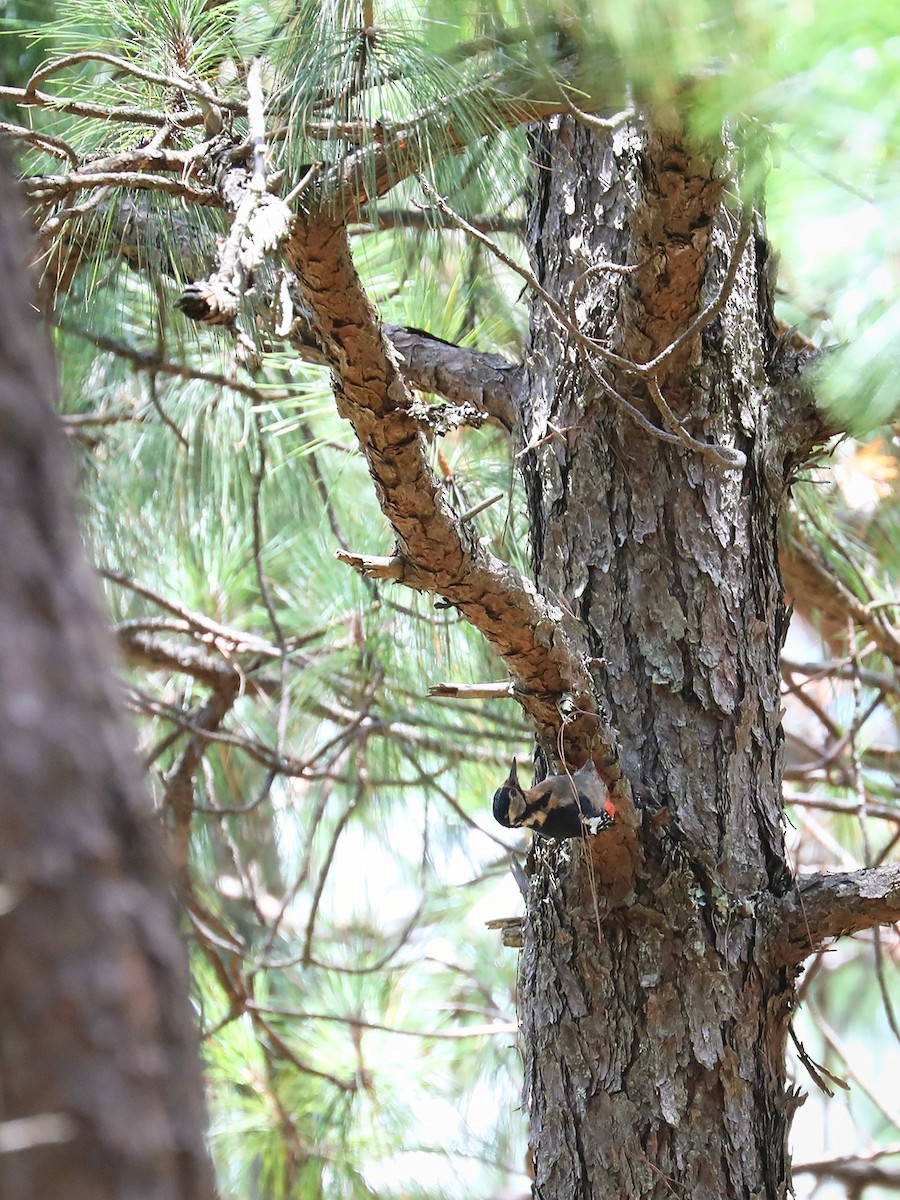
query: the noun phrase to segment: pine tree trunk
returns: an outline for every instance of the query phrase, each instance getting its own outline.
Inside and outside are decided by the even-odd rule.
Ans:
[[[187,964],[159,841],[109,662],[108,638],[74,523],[70,463],[52,407],[55,379],[49,344],[35,317],[24,265],[29,247],[4,160],[0,164],[0,291],[5,301],[0,333],[0,852],[0,1198],[14,1200],[211,1200],[214,1188],[203,1138],[205,1121],[195,1021],[190,1005]]]
[[[540,301],[535,305],[524,411],[525,470],[536,578],[543,594],[579,616],[588,632],[599,694],[622,738],[623,766],[644,812],[641,865],[628,891],[610,886],[602,840],[553,844],[535,838],[520,991],[526,1049],[526,1087],[538,1200],[678,1196],[696,1200],[785,1196],[789,1174],[785,1145],[793,1099],[785,1083],[785,1038],[794,995],[791,975],[775,963],[763,914],[790,883],[781,834],[781,744],[778,658],[786,619],[776,555],[776,516],[784,480],[768,464],[784,462],[767,402],[767,363],[772,347],[765,242],[751,237],[725,310],[659,374],[663,394],[695,438],[743,450],[748,463],[741,471],[647,433],[605,392],[570,337],[560,335]],[[535,136],[536,188],[530,231],[535,273],[565,309],[575,280],[593,263],[637,266],[629,274],[605,266],[585,281],[576,298],[579,328],[630,360],[648,361],[681,332],[720,287],[736,237],[737,217],[723,205],[725,169],[708,148],[694,154],[674,130],[642,136],[632,126],[604,136],[565,117]],[[607,378],[658,427],[664,422],[640,380],[609,370]],[[557,747],[539,747],[545,770]]]

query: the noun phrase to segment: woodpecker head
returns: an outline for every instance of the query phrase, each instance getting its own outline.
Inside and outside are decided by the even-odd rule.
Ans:
[[[493,798],[493,814],[498,823],[508,828],[512,828],[519,825],[526,813],[527,804],[525,794],[518,783],[516,759],[513,759],[511,768],[507,779],[501,788],[496,791]]]
[[[545,837],[560,839],[597,835],[614,824],[615,812],[607,790],[590,760],[576,772],[550,776],[533,787],[523,790],[518,781],[515,759],[509,775],[502,787],[495,792],[493,800],[493,813],[496,820],[507,828],[525,827]]]

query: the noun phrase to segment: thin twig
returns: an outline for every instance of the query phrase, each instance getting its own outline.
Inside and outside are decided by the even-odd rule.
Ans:
[[[857,735],[861,722],[861,684],[860,675],[861,665],[853,617],[849,613],[846,618],[848,645],[851,649],[854,671],[852,679],[853,711],[850,744],[852,777],[857,799],[857,814],[863,845],[864,862],[867,867],[872,864],[872,852],[868,828],[869,803],[857,740]],[[876,927],[873,931],[873,950],[878,984],[882,999],[882,1004],[888,1024],[896,1040],[900,1043],[900,1031],[885,977],[885,967],[880,935],[880,930]],[[880,691],[877,699],[884,699]]]
[[[251,738],[219,729],[206,727],[181,710],[143,695],[137,689],[131,688],[128,700],[136,711],[168,720],[200,741],[226,746],[242,751],[251,759],[281,775],[299,778],[304,777],[311,766],[332,749],[335,743],[346,741],[354,732],[344,730],[327,744],[318,747],[308,759],[299,760],[287,755],[278,756],[272,747]],[[216,816],[246,815],[257,807],[258,801],[238,808],[213,808],[205,806],[197,810]],[[367,736],[376,730],[367,728],[359,730],[360,736]]]
[[[185,435],[164,409],[157,393],[155,374],[151,372],[147,378],[148,392],[152,405],[165,425],[173,432],[185,450],[189,450],[189,442]]]
[[[900,1130],[900,1111],[888,1106],[875,1087],[862,1077],[853,1064],[857,1056],[850,1053],[824,1017],[810,1001],[808,1003],[809,1010],[817,1028],[826,1043],[842,1060],[845,1073],[860,1089],[891,1125]]]
[[[666,400],[656,380],[648,377],[647,385],[667,425],[685,445],[699,454],[716,462],[727,469],[741,470],[746,464],[746,457],[743,452],[720,445],[705,443],[693,437],[678,419]]]
[[[77,169],[79,162],[79,157],[71,146],[61,138],[47,133],[33,130],[26,127],[6,122],[0,122],[0,134],[19,139],[33,145],[37,148],[57,157],[65,158]]]
[[[282,626],[278,618],[263,563],[263,535],[260,496],[267,465],[266,445],[261,416],[258,410],[254,410],[253,416],[256,432],[258,452],[258,462],[251,481],[251,505],[253,540],[253,555],[258,586],[273,634],[273,639],[280,652],[279,672],[280,682],[275,735],[275,753],[278,758],[284,757],[284,744],[289,713],[288,670],[288,661],[285,650],[285,638]],[[278,773],[270,767],[254,803],[259,806],[268,796]]]
[[[784,684],[787,690],[802,704],[812,712],[821,723],[832,740],[837,740],[842,734],[837,724],[813,698],[806,693],[804,685],[796,685],[793,680],[793,671],[791,667],[782,662]],[[807,679],[807,685],[816,681]]]
[[[61,228],[63,224],[78,218],[98,207],[108,198],[110,188],[99,187],[96,191],[92,192],[88,199],[79,205],[74,205],[56,211],[47,220],[43,222],[38,231],[39,242],[44,243]]]
[[[883,701],[883,695],[879,692],[863,713],[858,717],[858,725],[853,725],[815,761],[797,766],[791,769],[791,778],[801,778],[813,772],[829,766],[839,758],[855,736],[855,731],[862,727],[881,705]]]
[[[785,804],[789,806],[796,806],[804,808],[809,808],[851,816],[858,814],[858,807],[856,803],[842,801],[829,797],[800,793],[800,794],[785,794]],[[900,824],[900,807],[870,804],[868,814],[870,818],[883,820]]]
[[[454,813],[470,828],[489,839],[505,851],[509,851],[509,846],[504,840],[480,825],[468,814],[456,798],[438,782],[438,778],[447,768],[443,767],[433,772],[425,772],[411,753],[405,748],[401,746],[399,751],[417,773],[415,784],[433,791],[443,799]]]
[[[190,738],[179,760],[165,776],[164,808],[171,813],[173,828],[171,837],[172,855],[181,886],[186,889],[188,885],[188,867],[191,824],[194,811],[194,776],[211,739],[208,735],[215,732],[238,698],[240,687],[239,681],[230,681],[213,691],[207,701],[192,714],[190,723],[197,735]]]
[[[226,389],[245,396],[255,403],[260,405],[273,401],[286,399],[292,393],[287,389],[264,389],[245,382],[235,377],[199,369],[186,364],[163,359],[157,349],[151,350],[133,346],[96,332],[84,330],[68,321],[58,321],[57,328],[92,343],[96,347],[132,363],[138,369],[188,380],[208,383],[219,389]],[[83,418],[71,417],[72,421],[77,422]]]
[[[850,728],[848,732],[852,778],[853,784],[857,799],[858,818],[863,845],[863,864],[870,867],[872,858],[867,826],[867,797],[857,739],[862,724],[861,701],[861,683],[859,677],[860,662],[853,618],[849,613],[846,619],[848,645],[851,649],[851,656],[855,670],[851,683],[853,703],[853,710]],[[879,703],[884,699],[880,692],[876,695]]]
[[[368,221],[350,225],[351,232],[356,234],[401,228],[444,230],[451,228],[435,220],[432,215],[421,210],[379,210]],[[472,214],[467,218],[474,227],[485,233],[501,233],[521,236],[524,231],[524,221],[520,219],[482,214]]]
[[[305,844],[302,860],[293,882],[284,892],[277,912],[272,920],[264,943],[260,951],[260,958],[266,960],[271,953],[286,913],[307,880],[312,866],[315,834],[323,817],[329,800],[336,782],[343,782],[341,777],[330,774],[322,780],[322,785],[319,789],[314,811],[304,822]],[[344,748],[334,761],[335,771],[349,758],[349,748]],[[358,778],[346,782],[352,786],[358,785]]]
[[[171,600],[142,583],[118,571],[101,567],[97,570],[101,577],[139,595],[188,623],[191,627],[199,632],[224,641],[233,652],[248,651],[267,654],[277,659],[279,652],[278,647],[257,635],[222,625]]]
[[[506,492],[499,492],[483,500],[479,503],[459,514],[458,519],[460,523],[464,523],[470,520],[483,511],[505,498]]]
[[[749,238],[752,228],[753,208],[746,204],[742,207],[738,233],[731,251],[731,255],[726,274],[715,298],[707,304],[682,333],[654,358],[639,366],[638,373],[645,376],[653,374],[686,343],[691,340],[716,318],[723,309],[733,289]]]
[[[849,1085],[843,1080],[821,1064],[814,1061],[804,1047],[791,1023],[788,1027],[788,1032],[795,1047],[798,1057],[819,1089],[830,1098],[835,1094],[825,1081],[823,1075],[846,1091]]]
[[[6,100],[24,107],[44,107],[74,115],[102,120],[158,127],[175,123],[172,114],[126,106],[107,105],[77,101],[69,98],[57,97],[38,91],[27,93],[24,88],[12,87],[0,87],[0,100]],[[190,109],[178,114],[177,125],[182,128],[203,124],[204,116],[200,109]]]
[[[310,908],[298,962],[308,965],[312,955],[312,945],[321,901],[340,838],[348,822],[366,794],[366,787],[363,780],[359,780],[351,798],[335,825],[326,853],[319,866],[318,877],[311,897]]]
[[[284,196],[283,201],[286,205],[292,204],[295,199],[306,190],[316,178],[322,167],[323,163],[317,162],[310,165],[306,172],[295,186]]]
[[[428,687],[428,695],[437,698],[464,699],[483,699],[514,698],[515,690],[512,681],[504,681],[475,684],[442,682]]]
[[[344,1024],[368,1030],[419,1038],[441,1040],[458,1040],[466,1038],[514,1034],[518,1032],[518,1022],[509,1021],[473,1026],[464,1026],[456,1030],[421,1030],[404,1028],[365,1020],[356,1017],[336,1014],[318,1013],[260,1004],[250,1001],[247,1005],[248,1010],[257,1011],[267,1015],[286,1017],[292,1020],[312,1020]]]
[[[302,1073],[331,1083],[342,1091],[351,1093],[357,1091],[357,1079],[343,1080],[328,1072],[315,1068],[296,1054],[279,1034],[275,1031],[259,1009],[252,1009],[247,1004],[245,1009],[249,1012],[255,1026],[262,1030],[265,1036],[279,1056],[286,1060]]]
[[[76,171],[64,176],[35,176],[24,178],[21,186],[28,196],[35,200],[55,199],[71,192],[102,187],[116,187],[163,192],[206,206],[221,207],[222,200],[216,191],[194,186],[181,179],[135,171]]]
[[[581,123],[591,128],[607,132],[612,132],[631,121],[637,114],[633,108],[628,108],[617,113],[612,118],[601,118],[595,114],[584,111],[575,105],[568,93],[561,89],[563,101],[569,114]]]
[[[218,97],[203,81],[192,81],[183,76],[166,75],[153,72],[139,66],[131,60],[103,52],[90,50],[77,52],[49,62],[37,69],[26,84],[24,91],[27,98],[34,95],[38,86],[52,75],[69,66],[88,61],[102,62],[115,67],[121,72],[129,74],[146,82],[173,89],[214,104],[218,107],[243,114],[247,107],[245,102]]]

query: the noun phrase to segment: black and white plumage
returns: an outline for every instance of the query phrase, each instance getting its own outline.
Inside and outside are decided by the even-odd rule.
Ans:
[[[530,789],[522,789],[517,779],[517,766],[514,759],[511,770],[503,786],[495,792],[493,800],[493,815],[500,824],[508,828],[527,828],[545,837],[560,839],[597,835],[613,825],[615,813],[609,794],[592,761],[570,774],[552,775]]]

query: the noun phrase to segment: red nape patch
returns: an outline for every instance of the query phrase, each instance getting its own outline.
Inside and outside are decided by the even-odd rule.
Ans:
[[[604,809],[611,819],[615,819],[616,815],[616,811],[610,796],[608,794],[604,803]]]

